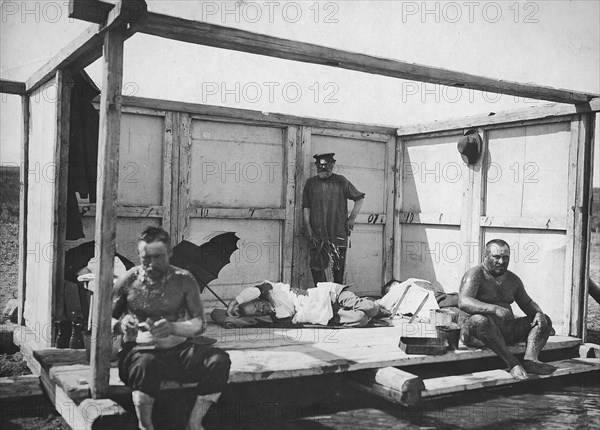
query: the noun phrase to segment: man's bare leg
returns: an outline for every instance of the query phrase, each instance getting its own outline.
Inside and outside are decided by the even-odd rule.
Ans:
[[[507,346],[503,335],[499,327],[492,319],[480,314],[474,314],[466,322],[470,331],[480,340],[500,357],[506,364],[510,370],[511,375],[516,379],[527,379],[528,375],[526,370],[509,350]],[[469,340],[466,338],[467,344],[469,344]]]
[[[132,392],[132,398],[138,420],[138,426],[140,430],[153,430],[154,428],[152,422],[152,411],[154,402],[154,398],[140,391],[136,390]]]
[[[526,348],[523,366],[528,372],[541,375],[548,375],[552,373],[556,370],[556,367],[552,365],[540,362],[538,358],[539,354],[547,342],[552,330],[552,326],[550,325],[543,330],[537,323],[529,332],[526,343]],[[546,319],[550,322],[549,318]]]
[[[186,430],[203,430],[202,421],[208,410],[212,405],[216,403],[221,394],[222,393],[212,393],[214,394],[202,395],[197,397],[193,408],[191,412]]]

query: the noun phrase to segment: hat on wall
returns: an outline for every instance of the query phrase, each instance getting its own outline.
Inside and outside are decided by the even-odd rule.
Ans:
[[[475,164],[480,157],[482,149],[483,144],[482,139],[475,129],[470,129],[465,132],[464,136],[459,139],[457,146],[457,148],[464,162],[468,164]]]
[[[322,154],[316,154],[312,157],[316,159],[315,160],[316,164],[321,164],[335,163],[336,161],[334,158],[335,153],[324,153]]]

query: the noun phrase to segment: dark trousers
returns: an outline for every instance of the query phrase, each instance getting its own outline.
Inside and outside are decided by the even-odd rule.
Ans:
[[[221,392],[228,381],[231,362],[227,353],[217,348],[185,342],[172,348],[163,350],[138,350],[134,342],[124,344],[119,361],[119,375],[122,381],[133,390],[141,391],[150,396],[156,397],[160,389],[161,383],[166,380],[173,380],[183,382],[198,382],[197,395],[203,395]]]
[[[337,270],[333,270],[333,282],[339,284],[343,284],[344,280],[343,279],[345,264],[347,247],[338,247],[338,250],[340,257]],[[320,282],[327,282],[326,274],[325,270],[316,270],[311,268],[312,275],[313,281],[315,285]]]

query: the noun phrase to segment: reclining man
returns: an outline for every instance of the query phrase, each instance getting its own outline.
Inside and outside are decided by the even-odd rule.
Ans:
[[[480,347],[482,343],[491,349],[505,361],[514,379],[528,379],[528,372],[536,374],[550,374],[556,370],[554,366],[540,362],[538,356],[553,331],[550,319],[528,295],[520,278],[507,269],[510,258],[510,247],[505,241],[498,239],[487,242],[483,263],[467,271],[462,278],[459,295],[459,308],[471,315],[462,327],[461,340],[465,345]],[[523,364],[510,352],[507,345],[527,341]],[[527,316],[515,319],[510,306],[512,302],[516,303]]]
[[[119,375],[122,381],[132,389],[132,396],[140,429],[153,429],[152,412],[154,401],[164,380],[175,380],[183,382],[197,382],[197,397],[189,419],[188,429],[202,429],[201,422],[210,405],[215,403],[228,380],[230,365],[229,355],[220,349],[194,343],[187,339],[201,334],[207,328],[198,285],[190,273],[169,264],[171,250],[169,234],[159,227],[147,227],[138,238],[138,249],[141,265],[131,268],[118,279],[113,289],[113,330],[123,333],[124,344],[119,359]]]
[[[294,324],[305,323],[324,325],[330,324],[351,327],[365,327],[373,317],[387,317],[391,314],[373,300],[356,296],[353,292],[346,290],[347,286],[330,282],[319,283],[317,287],[306,290],[291,287],[282,283],[271,283],[267,281],[259,285],[245,289],[234,299],[228,305],[227,314],[235,317],[270,316],[275,321],[290,319]]]

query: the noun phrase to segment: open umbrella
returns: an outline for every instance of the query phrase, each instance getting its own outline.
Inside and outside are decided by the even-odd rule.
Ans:
[[[199,285],[201,293],[206,287],[222,304],[227,305],[207,284],[213,280],[218,278],[219,273],[225,265],[229,264],[231,255],[238,249],[237,244],[239,239],[235,233],[231,232],[215,233],[212,238],[207,242],[199,246],[191,242],[184,240],[174,247],[170,261],[172,265],[189,271],[196,279]]]
[[[91,259],[95,257],[95,241],[89,241],[72,248],[65,252],[65,260],[64,275],[65,279],[74,283],[77,283],[78,271],[86,267]],[[115,253],[115,256],[119,258],[127,270],[135,266],[135,264],[119,253]]]

